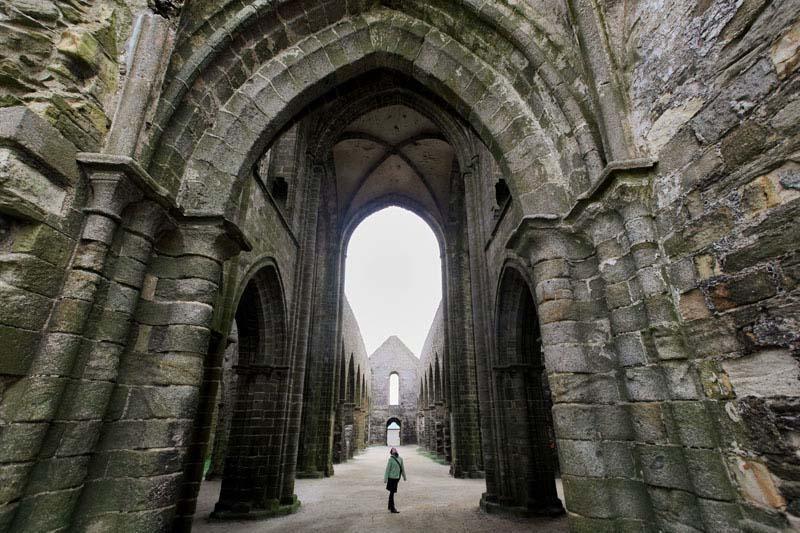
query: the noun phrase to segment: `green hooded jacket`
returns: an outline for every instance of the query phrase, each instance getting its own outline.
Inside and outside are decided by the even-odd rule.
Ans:
[[[401,457],[389,457],[384,476],[384,483],[388,482],[388,478],[394,479],[398,479],[402,476],[403,479],[407,481],[403,465],[403,461]]]

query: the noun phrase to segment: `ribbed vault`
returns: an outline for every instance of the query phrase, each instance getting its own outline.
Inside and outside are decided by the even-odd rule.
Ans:
[[[403,194],[412,198],[441,220],[446,208],[454,156],[453,149],[433,122],[416,111],[404,105],[390,105],[364,114],[347,126],[333,150],[336,171],[338,199],[341,212],[350,217],[370,202],[387,195]]]

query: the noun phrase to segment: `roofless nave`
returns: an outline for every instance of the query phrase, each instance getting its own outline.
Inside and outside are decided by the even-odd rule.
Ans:
[[[798,322],[800,6],[796,0],[738,2],[673,0],[426,0],[86,1],[4,1],[0,41],[0,346],[0,529],[11,531],[178,531],[190,529],[222,382],[237,381],[217,511],[220,518],[263,517],[294,509],[297,476],[331,475],[343,457],[341,397],[364,420],[371,392],[365,369],[345,355],[344,249],[358,221],[388,204],[409,208],[429,223],[440,242],[444,282],[440,376],[421,390],[438,411],[434,434],[456,477],[485,477],[481,506],[490,513],[553,514],[565,508],[572,531],[779,531],[798,526],[800,471],[798,455]],[[564,490],[563,503],[555,496],[547,416],[552,416]],[[226,347],[236,338],[235,361],[225,364]]]

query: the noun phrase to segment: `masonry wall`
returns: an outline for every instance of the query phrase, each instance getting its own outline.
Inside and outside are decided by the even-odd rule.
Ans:
[[[370,415],[370,433],[369,442],[373,444],[386,445],[386,424],[390,418],[398,418],[401,423],[401,445],[417,443],[416,427],[417,387],[419,360],[402,342],[397,336],[391,336],[369,357],[372,379],[372,393]],[[399,375],[399,405],[389,405],[389,380],[392,373]]]
[[[681,400],[702,399],[700,405],[673,404],[673,417],[692,419],[698,428],[692,445],[702,449],[719,447],[723,455],[725,475],[738,485],[745,503],[745,519],[768,522],[775,511],[797,512],[800,492],[795,480],[800,464],[791,450],[800,430],[792,416],[800,390],[800,343],[797,302],[800,199],[800,104],[797,68],[800,4],[796,1],[728,3],[671,2],[668,6],[646,1],[624,15],[610,12],[609,24],[622,23],[637,38],[640,58],[626,70],[636,143],[647,147],[659,162],[652,186],[654,213],[659,242],[667,263],[656,279],[668,282],[690,344],[688,365],[699,370],[699,381],[685,384]],[[628,53],[624,43],[613,43],[619,58]],[[661,37],[670,26],[669,39]],[[659,355],[671,359],[667,349]]]
[[[338,377],[338,387],[333,439],[334,443],[333,458],[334,463],[344,462],[367,445],[371,422],[370,413],[372,401],[372,382],[371,369],[359,325],[346,297],[344,301],[342,323],[342,356],[340,365],[337,365]],[[351,376],[350,359],[354,364],[355,376]],[[353,385],[358,391],[350,390]]]

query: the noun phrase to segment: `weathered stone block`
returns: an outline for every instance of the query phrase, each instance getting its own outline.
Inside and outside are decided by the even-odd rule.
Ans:
[[[185,444],[191,428],[191,421],[187,420],[125,420],[108,424],[99,444],[99,450],[119,450],[180,447]]]
[[[680,295],[679,306],[681,315],[684,321],[688,321],[706,318],[712,316],[706,303],[704,294],[698,289],[694,289]]]
[[[47,376],[31,376],[24,380],[17,381],[6,390],[3,398],[4,402],[0,406],[0,416],[4,421],[27,422],[47,421],[50,417],[60,399],[60,395],[64,385],[65,379]]]
[[[119,257],[116,262],[114,272],[112,277],[113,281],[132,287],[137,287],[141,285],[147,266],[143,263],[129,257]]]
[[[728,399],[734,397],[733,389],[727,374],[721,367],[718,362],[711,360],[708,360],[698,363],[698,368],[701,384],[706,397],[714,399]]]
[[[182,465],[182,451],[177,449],[168,449],[164,450],[125,450],[100,453],[95,463],[96,471],[89,472],[89,479],[104,478],[107,470],[126,472],[133,478],[165,475],[180,472]]]
[[[25,106],[5,107],[0,110],[0,138],[21,146],[27,153],[35,156],[40,163],[44,164],[54,171],[57,179],[67,183],[76,182],[80,176],[76,161],[76,148],[45,120]]]
[[[737,397],[754,396],[800,396],[800,382],[798,378],[800,374],[800,368],[797,361],[788,350],[764,350],[736,359],[729,359],[721,362]]]
[[[648,484],[662,487],[679,489],[692,492],[692,486],[687,469],[687,465],[683,448],[671,446],[637,445],[637,450],[642,470],[643,477]]]
[[[586,477],[605,477],[632,478],[636,477],[636,471],[630,445],[630,443],[607,441],[569,440],[562,439],[558,441],[559,463],[564,474]]]
[[[652,328],[652,337],[656,353],[659,359],[663,361],[668,360],[684,359],[689,357],[690,351],[682,334],[676,327],[665,327],[661,328]]]
[[[88,450],[92,450],[100,434],[102,421],[98,420],[90,421],[68,422],[61,421],[53,422],[42,445],[41,457],[48,457],[53,455],[66,457],[81,454],[85,454]]]
[[[167,387],[138,387],[130,388],[123,417],[130,420],[145,419],[188,419],[192,417],[195,411],[198,400],[199,391],[197,387],[172,385]]]
[[[51,458],[38,462],[29,479],[26,491],[30,494],[58,491],[78,486],[82,483],[89,461],[89,456]]]
[[[82,501],[81,511],[89,515],[118,511],[133,511],[167,507],[174,504],[173,498],[178,488],[180,474],[171,474],[157,477],[108,479],[91,481],[86,484]]]
[[[730,234],[735,226],[735,215],[728,207],[721,207],[692,222],[664,241],[664,251],[671,257],[678,257],[684,254],[700,250]]]
[[[11,250],[15,253],[25,253],[33,255],[58,267],[64,268],[74,246],[74,241],[65,235],[45,224],[24,225],[16,234]]]
[[[54,297],[60,289],[63,272],[49,263],[27,254],[0,254],[0,280],[11,285],[48,297]]]
[[[59,491],[40,493],[22,500],[19,505],[15,519],[35,531],[48,531],[66,529],[70,524],[72,512],[80,494],[80,488],[73,488]],[[40,511],[47,508],[47,512]]]
[[[710,299],[717,311],[725,311],[739,306],[757,302],[775,296],[777,288],[771,274],[765,270],[760,270],[745,275],[737,279],[718,283],[709,289]]]
[[[548,345],[543,347],[544,351],[545,366],[548,373],[600,373],[609,372],[614,368],[613,355],[606,347],[595,345]]]
[[[4,354],[0,359],[0,374],[21,376],[26,374],[36,354],[37,348],[41,337],[38,332],[30,331],[14,327],[0,326],[0,346],[3,346]]]
[[[81,380],[77,383],[73,382],[64,393],[60,405],[60,418],[66,420],[90,420],[98,418],[98,413],[104,412],[114,384],[109,382]]]
[[[696,370],[692,364],[684,361],[676,361],[674,360],[662,363],[663,374],[665,378],[670,397],[677,400],[687,400],[698,399],[700,396],[700,385]]]
[[[647,327],[647,315],[645,311],[644,306],[641,302],[627,307],[623,307],[611,310],[610,315],[610,319],[612,331],[615,334],[627,333],[641,330]]]
[[[641,332],[633,332],[625,334],[615,335],[613,341],[620,364],[625,367],[646,364],[648,360],[646,347]]]
[[[696,492],[699,496],[716,500],[733,500],[737,497],[731,484],[726,467],[720,452],[713,450],[705,450],[686,448],[685,453],[689,472]]]
[[[0,323],[10,326],[32,330],[39,330],[42,326],[49,313],[52,302],[49,298],[21,289],[12,286],[0,281],[0,300],[3,304],[0,308]]]
[[[776,484],[775,477],[763,463],[736,457],[731,457],[728,461],[729,467],[743,497],[753,503],[770,508],[782,508],[787,504]]]
[[[199,354],[205,354],[208,349],[210,338],[210,329],[187,325],[176,325],[168,327],[157,327],[152,329],[150,336],[148,347],[150,351],[157,352],[191,352]]]
[[[37,444],[47,429],[47,425],[43,423],[12,423],[0,427],[0,447],[3,451],[5,460],[9,462],[21,462],[34,460],[37,454]]]
[[[28,475],[33,466],[32,464],[5,464],[0,466],[0,501],[6,502],[16,500],[23,490],[27,481]]]
[[[652,486],[648,486],[648,492],[659,520],[659,525],[667,531],[677,530],[690,531],[694,533],[696,526],[702,524],[702,519],[700,509],[697,503],[697,497],[693,494],[684,491]]]
[[[196,385],[202,381],[203,360],[196,355],[177,353],[169,353],[155,354],[134,352],[124,359],[120,371],[120,382],[124,383],[159,386],[172,384],[181,385]]]
[[[81,270],[70,270],[67,274],[62,293],[63,297],[67,298],[87,301],[91,302],[93,299],[97,290],[101,283],[101,278],[98,274]]]
[[[672,421],[669,413],[665,411],[663,404],[659,402],[644,402],[628,404],[625,407],[630,418],[636,441],[661,444],[668,444],[672,443],[671,434]]]
[[[621,405],[590,405],[568,404],[555,404],[552,409],[556,434],[559,439],[574,439],[578,440],[587,438],[615,440],[631,440],[635,436],[628,411]]]
[[[145,324],[155,326],[166,326],[179,324],[203,327],[207,327],[211,322],[213,311],[211,306],[197,302],[149,302],[141,299],[136,316],[139,322]]]
[[[768,136],[768,131],[761,125],[753,121],[746,121],[738,127],[725,136],[721,143],[720,150],[725,166],[729,170],[734,169],[753,159],[757,155],[764,150]]]
[[[718,445],[717,428],[711,415],[707,410],[705,402],[683,401],[669,403],[676,427],[683,445],[694,448],[713,448]]]
[[[647,492],[643,483],[635,480],[588,478],[566,475],[562,477],[569,510],[587,517],[608,518],[630,518],[647,519],[650,515]]]
[[[786,78],[800,66],[800,24],[796,23],[779,39],[773,44],[770,50],[770,56],[780,79]]]
[[[619,386],[613,373],[607,374],[552,374],[549,378],[554,403],[611,403],[619,400]]]
[[[625,383],[629,398],[633,401],[655,401],[668,399],[669,397],[665,379],[661,368],[657,366],[652,366],[648,367],[633,367],[625,369]]]
[[[708,528],[712,528],[716,531],[735,531],[742,527],[741,520],[742,516],[738,505],[731,503],[699,498],[698,502],[703,518],[704,523]]]

